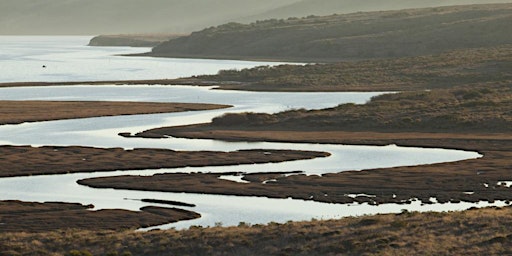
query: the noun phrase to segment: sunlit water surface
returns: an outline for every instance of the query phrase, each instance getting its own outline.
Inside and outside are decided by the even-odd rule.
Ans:
[[[234,105],[228,109],[179,113],[91,118],[42,122],[0,126],[0,145],[57,145],[61,146],[74,145],[99,147],[148,148],[165,148],[177,150],[210,150],[229,151],[243,149],[299,149],[331,152],[331,157],[280,163],[215,167],[187,168],[41,176],[6,178],[0,179],[0,200],[12,199],[28,201],[60,201],[93,204],[99,209],[120,208],[134,210],[149,204],[129,199],[153,198],[186,202],[198,205],[193,210],[202,214],[202,218],[163,226],[183,228],[192,225],[213,226],[216,222],[234,226],[240,222],[261,223],[328,218],[390,212],[398,212],[403,209],[416,210],[461,210],[473,206],[484,206],[488,204],[466,204],[422,205],[418,202],[406,205],[389,204],[376,206],[354,204],[350,205],[328,204],[301,200],[172,193],[131,191],[108,189],[93,189],[76,184],[76,180],[85,178],[126,174],[139,175],[174,172],[263,172],[302,171],[310,175],[352,170],[445,162],[481,157],[477,153],[454,150],[438,149],[407,148],[391,145],[386,147],[312,144],[225,142],[213,140],[196,140],[175,138],[159,139],[124,138],[116,135],[121,132],[137,132],[156,127],[207,122],[212,118],[227,112],[242,112],[247,111],[273,113],[294,108],[316,109],[330,107],[349,102],[361,104],[380,93],[280,93],[213,90],[205,87],[171,86],[89,86],[85,84],[81,86],[0,88],[0,100],[88,100],[211,103]],[[83,46],[89,38],[64,37],[52,38],[0,37],[2,75],[0,81],[76,81],[169,78],[215,72],[225,68],[241,68],[262,65],[267,63],[231,61],[139,58],[112,56],[142,50],[130,48],[92,48]]]

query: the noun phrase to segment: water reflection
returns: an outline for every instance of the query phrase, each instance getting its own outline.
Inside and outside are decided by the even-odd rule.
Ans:
[[[312,218],[328,218],[380,212],[397,212],[404,208],[427,209],[434,206],[400,205],[338,205],[288,199],[278,199],[174,193],[148,192],[106,189],[93,189],[76,184],[76,180],[93,177],[119,175],[152,175],[157,173],[180,172],[265,172],[302,171],[308,174],[318,174],[351,170],[444,162],[480,157],[478,153],[453,150],[437,149],[405,148],[392,145],[383,147],[317,144],[250,142],[227,142],[212,140],[171,138],[157,140],[153,139],[125,138],[118,136],[119,132],[136,132],[160,126],[179,125],[206,122],[223,113],[249,111],[273,113],[291,108],[304,108],[309,109],[331,107],[345,102],[363,103],[379,93],[262,93],[213,90],[207,88],[176,86],[80,86],[76,87],[10,88],[0,89],[0,99],[18,100],[22,99],[45,100],[105,100],[218,103],[233,105],[230,109],[179,113],[91,118],[31,123],[0,126],[0,140],[3,144],[26,145],[56,145],[60,146],[77,145],[98,147],[151,148],[167,148],[177,150],[211,150],[230,151],[242,149],[299,149],[331,152],[331,157],[280,163],[211,167],[192,167],[168,169],[23,177],[0,179],[0,199],[14,199],[28,201],[65,201],[96,205],[95,209],[118,208],[137,210],[148,203],[124,199],[129,198],[152,198],[185,202],[198,205],[193,209],[204,216],[200,219],[164,226],[181,228],[190,225],[214,226],[216,222],[231,226],[243,222],[253,223],[284,222],[290,220],[308,220]],[[444,205],[442,209],[462,209],[466,204]]]

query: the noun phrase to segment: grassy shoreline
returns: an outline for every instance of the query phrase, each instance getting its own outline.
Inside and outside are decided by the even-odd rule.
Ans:
[[[461,212],[439,213],[418,213],[404,212],[400,214],[387,214],[335,220],[315,220],[304,222],[290,222],[285,224],[271,223],[267,225],[252,225],[248,223],[242,223],[237,227],[212,227],[208,228],[196,227],[180,231],[174,230],[141,232],[123,231],[119,232],[105,231],[87,231],[74,229],[40,233],[0,233],[0,253],[7,255],[128,255],[259,255],[435,255],[506,255],[511,253],[512,237],[512,207],[498,208],[474,209]]]
[[[95,101],[12,101],[0,100],[0,125],[9,124],[18,124],[26,122],[33,122],[58,120],[97,117],[127,115],[154,114],[192,111],[212,110],[233,107],[226,105],[193,103],[195,104],[181,103],[159,103],[137,102],[117,102]]]

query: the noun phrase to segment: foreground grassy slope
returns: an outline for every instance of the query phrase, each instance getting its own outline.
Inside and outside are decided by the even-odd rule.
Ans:
[[[196,32],[187,37],[180,38],[163,43],[153,49],[150,56],[179,57],[244,58],[325,61],[333,61],[346,59],[379,58],[406,56],[414,56],[437,53],[455,49],[496,46],[512,42],[512,36],[509,25],[512,21],[512,4],[496,4],[447,7],[380,12],[359,13],[318,17],[314,16],[300,19],[293,18],[285,20],[270,20],[248,24],[230,23]]]
[[[337,220],[319,221],[279,224],[274,223],[267,226],[241,224],[237,227],[223,228],[219,227],[207,228],[195,227],[181,231],[170,230],[166,231],[138,232],[96,232],[72,230],[36,234],[24,233],[0,233],[0,254],[5,255],[165,255],[506,255],[511,254],[512,236],[512,209],[509,207],[501,209],[492,208],[451,213],[410,213],[370,216]]]

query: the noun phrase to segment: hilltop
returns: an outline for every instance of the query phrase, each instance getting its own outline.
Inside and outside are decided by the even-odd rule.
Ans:
[[[242,59],[266,59],[300,61],[335,61],[353,59],[388,58],[442,53],[450,50],[483,47],[490,47],[512,43],[512,34],[509,29],[512,22],[512,4],[491,4],[489,5],[477,5],[442,7],[393,11],[371,12],[324,16],[310,16],[303,18],[274,19],[256,22],[250,24],[230,23],[215,27],[211,27],[187,36],[165,42],[154,48],[148,55],[162,57],[186,57]]]
[[[282,0],[278,1],[268,0],[253,1],[249,0],[218,0],[214,1],[192,0],[97,0],[93,1],[83,0],[47,0],[43,1],[31,0],[0,0],[0,34],[7,35],[87,35],[110,34],[137,34],[158,33],[175,34],[188,33],[208,26],[220,24],[231,21],[240,17],[247,17],[292,3],[299,0]]]
[[[432,1],[412,0],[367,0],[363,1],[347,0],[282,0],[278,1],[268,0],[253,1],[249,0],[218,0],[214,1],[192,0],[97,0],[93,1],[83,0],[47,0],[43,1],[33,0],[0,0],[0,35],[87,35],[110,34],[151,34],[155,33],[174,34],[188,34],[206,27],[218,25],[230,22],[251,22],[274,18],[302,17],[309,15],[325,15],[347,13],[361,11],[371,11],[427,7],[443,5],[470,4],[486,4],[495,2],[510,3],[512,0],[449,0],[445,1],[437,0]]]
[[[255,20],[260,20],[276,18],[301,17],[312,15],[319,15],[344,14],[356,12],[365,12],[378,11],[395,10],[417,8],[421,8],[458,5],[481,4],[504,3],[511,3],[512,1],[506,0],[497,1],[495,0],[431,0],[427,1],[419,0],[364,0],[366,1],[354,0],[301,0],[268,11],[248,18],[242,19],[245,22],[251,22]]]

